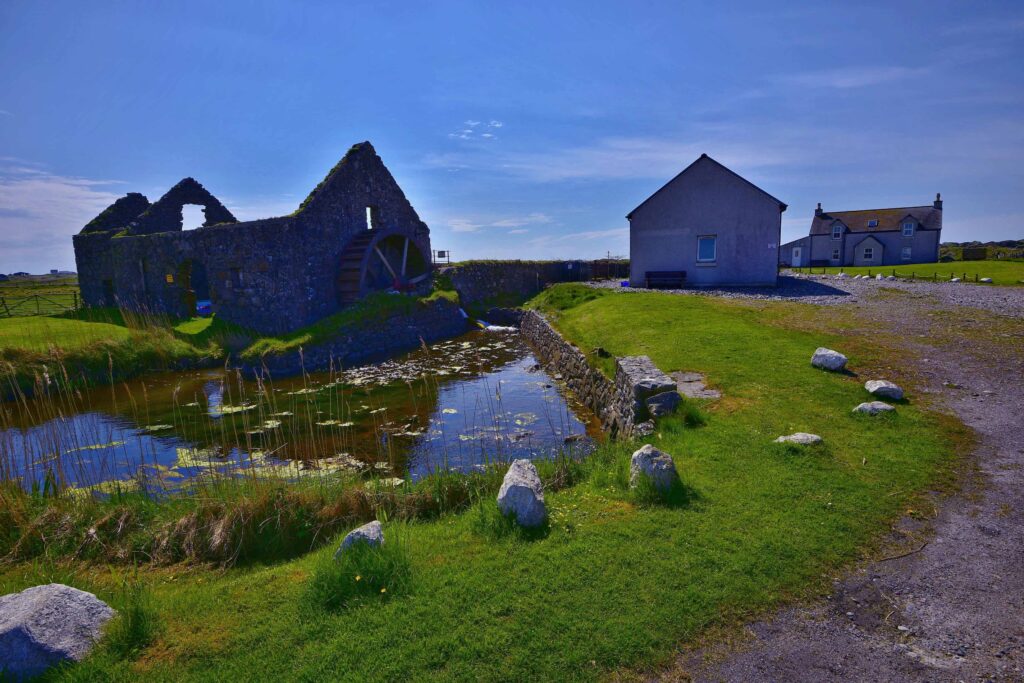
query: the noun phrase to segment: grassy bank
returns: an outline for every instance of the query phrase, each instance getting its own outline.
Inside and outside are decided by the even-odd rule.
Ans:
[[[899,266],[869,267],[837,267],[802,269],[795,269],[805,272],[836,274],[843,271],[849,275],[866,274],[876,275],[880,273],[885,276],[894,274],[898,277],[931,280],[935,278],[941,281],[955,277],[974,282],[976,278],[992,278],[992,285],[1007,286],[1015,286],[1024,285],[1024,261],[967,261]]]
[[[400,524],[394,509],[385,533],[401,533],[408,573],[401,595],[381,594],[344,609],[311,608],[305,596],[334,544],[287,560],[264,557],[226,571],[187,566],[146,569],[139,574],[163,627],[153,642],[130,656],[103,650],[82,665],[56,673],[52,679],[163,680],[591,680],[628,668],[644,668],[668,661],[679,644],[711,626],[740,621],[826,586],[831,572],[871,551],[894,517],[919,508],[918,492],[947,483],[957,450],[967,438],[952,422],[919,409],[913,397],[893,415],[868,418],[851,415],[851,408],[866,398],[861,378],[825,373],[808,365],[813,348],[825,344],[849,353],[853,370],[866,375],[887,365],[893,351],[880,336],[844,337],[811,329],[833,313],[792,304],[750,304],[706,298],[639,293],[605,293],[565,284],[548,290],[533,303],[586,352],[601,347],[614,355],[647,354],[664,370],[702,371],[724,397],[703,407],[705,425],[689,427],[679,418],[664,419],[650,441],[673,455],[687,492],[684,500],[672,506],[636,499],[627,488],[628,458],[636,443],[605,444],[588,461],[571,466],[547,495],[552,525],[537,538],[493,532],[495,478],[483,478],[476,494],[432,516]],[[73,562],[43,552],[31,562],[13,562],[0,569],[0,593],[49,580],[60,580],[114,598],[124,571],[104,564]],[[775,436],[805,430],[824,436],[824,445],[805,450],[773,443]],[[247,523],[259,534],[273,534],[280,515],[273,506],[253,512]]]

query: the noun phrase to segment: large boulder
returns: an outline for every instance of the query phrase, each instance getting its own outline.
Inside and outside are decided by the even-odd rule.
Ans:
[[[682,397],[678,391],[672,390],[653,395],[646,400],[646,404],[649,414],[653,417],[659,417],[672,414],[682,401]]]
[[[865,402],[860,404],[853,409],[853,413],[860,413],[870,415],[876,415],[880,413],[894,411],[895,409],[892,405],[879,401],[873,401],[871,402]]]
[[[51,666],[67,661],[80,661],[88,654],[100,637],[105,624],[116,612],[93,594],[61,584],[48,584],[27,589],[22,592],[0,596],[0,673],[4,679],[21,680],[40,675]]]
[[[543,492],[543,486],[534,464],[528,459],[518,459],[513,461],[505,475],[497,497],[498,507],[504,515],[513,515],[517,523],[521,526],[529,528],[543,525],[548,517]]]
[[[878,397],[893,400],[902,400],[904,395],[902,388],[892,382],[885,380],[870,380],[865,383],[865,389],[871,394]]]
[[[823,347],[819,347],[812,356],[811,362],[812,366],[829,371],[838,372],[843,370],[847,362],[846,356],[836,351]]]
[[[798,432],[793,434],[779,437],[774,441],[777,443],[791,443],[799,445],[813,445],[821,443],[824,440],[819,435],[800,432]]]
[[[669,454],[663,452],[648,443],[632,454],[630,466],[630,487],[634,488],[639,485],[642,478],[648,478],[659,491],[666,492],[670,490],[679,483],[679,476],[673,460]]]
[[[378,521],[374,520],[355,529],[345,536],[334,556],[338,560],[343,554],[345,550],[357,543],[364,543],[370,546],[378,547],[384,544],[384,537],[382,524]]]

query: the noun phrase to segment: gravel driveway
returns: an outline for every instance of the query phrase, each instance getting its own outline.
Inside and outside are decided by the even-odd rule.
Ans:
[[[676,290],[653,290],[621,287],[617,281],[604,281],[587,283],[594,287],[624,293],[657,291],[683,295],[762,300],[782,300],[821,305],[849,304],[875,299],[880,292],[898,290],[926,297],[933,297],[935,305],[945,307],[958,306],[984,309],[994,313],[1013,316],[1024,316],[1024,287],[1000,287],[968,283],[938,282],[841,278],[831,275],[780,275],[778,287],[772,288],[691,288]]]
[[[755,298],[792,299],[831,304],[854,303],[863,333],[878,329],[900,332],[914,361],[913,373],[917,379],[911,398],[952,412],[977,433],[976,472],[967,476],[958,495],[934,499],[939,511],[928,530],[909,518],[895,525],[893,537],[915,538],[906,547],[835,582],[831,593],[814,604],[789,609],[746,628],[748,637],[737,647],[723,645],[681,653],[675,665],[656,677],[667,680],[724,681],[1024,681],[1024,288],[989,287],[966,284],[784,278],[779,292],[753,292]],[[749,297],[750,292],[701,292],[705,295]],[[826,325],[830,309],[822,308]]]

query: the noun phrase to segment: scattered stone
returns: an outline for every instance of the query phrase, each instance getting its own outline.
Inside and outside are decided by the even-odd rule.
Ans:
[[[950,281],[954,283],[962,282],[961,281],[961,279],[955,277],[950,280]]]
[[[659,450],[648,443],[632,454],[630,468],[630,487],[635,488],[639,483],[641,477],[648,477],[659,491],[668,491],[679,482],[679,476],[674,463],[670,455]]]
[[[707,388],[706,385],[705,377],[699,373],[693,372],[677,372],[670,375],[676,380],[676,385],[678,393],[685,397],[703,399],[717,399],[721,397],[721,393],[716,390]]]
[[[892,405],[879,401],[873,401],[860,404],[852,410],[856,413],[862,413],[870,415],[876,415],[880,413],[894,411],[895,409]]]
[[[838,279],[845,279],[848,277],[846,273],[845,272],[841,272],[835,277]]]
[[[655,431],[657,429],[653,420],[648,420],[634,425],[632,432],[633,437],[642,438],[652,435]]]
[[[847,362],[847,357],[836,351],[823,347],[819,347],[814,353],[811,360],[812,366],[822,369],[835,372],[843,370]]]
[[[870,393],[875,396],[892,400],[902,400],[904,395],[902,388],[892,382],[885,380],[870,380],[865,383],[865,389]]]
[[[890,275],[886,277],[887,282],[888,281],[893,281],[897,280],[896,276],[892,275]]]
[[[818,435],[808,433],[799,432],[785,436],[781,436],[774,440],[777,443],[791,443],[801,445],[813,445],[821,443],[824,440]]]
[[[647,399],[646,404],[648,411],[652,417],[659,417],[672,414],[683,400],[678,391],[673,390],[657,394]]]
[[[529,528],[543,525],[547,517],[542,484],[534,464],[528,459],[518,459],[513,461],[505,475],[497,497],[498,507],[504,515],[514,515],[516,522],[521,526]]]
[[[880,281],[881,280],[885,279],[883,275],[880,273],[875,276],[875,279]]]
[[[984,278],[980,278],[979,282],[984,283],[991,283],[993,282],[992,278],[986,277]]]
[[[364,543],[376,547],[383,545],[384,539],[382,524],[378,521],[374,520],[355,529],[347,534],[342,541],[334,556],[336,560],[340,558],[346,549],[357,543]]]
[[[21,680],[40,675],[50,667],[65,661],[81,661],[90,651],[100,637],[103,626],[116,612],[93,594],[64,585],[55,583],[30,588],[18,593],[0,596],[0,664],[4,679]]]

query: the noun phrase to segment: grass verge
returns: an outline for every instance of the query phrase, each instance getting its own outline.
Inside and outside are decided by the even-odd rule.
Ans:
[[[835,274],[843,271],[849,275],[875,275],[880,273],[884,276],[895,275],[901,278],[914,278],[924,280],[931,280],[935,278],[939,281],[949,280],[954,277],[972,282],[981,278],[992,278],[992,285],[1003,286],[1015,286],[1024,285],[1024,261],[1014,260],[993,260],[991,261],[961,261],[942,263],[912,264],[903,266],[861,267],[843,267],[811,268],[809,272]],[[796,269],[805,271],[809,269]]]
[[[701,407],[702,421],[678,416],[662,420],[650,441],[673,456],[688,495],[681,505],[648,499],[628,490],[628,456],[640,443],[610,443],[561,473],[543,468],[550,526],[539,539],[493,530],[492,504],[498,478],[489,480],[466,503],[405,526],[409,572],[416,589],[394,599],[365,601],[342,610],[309,610],[303,598],[334,548],[326,547],[290,559],[255,561],[225,571],[191,567],[149,568],[140,574],[166,627],[156,641],[136,655],[114,659],[104,655],[55,677],[65,680],[209,680],[213,679],[400,680],[593,680],[627,667],[655,666],[668,661],[679,644],[714,626],[742,621],[826,586],[833,571],[866,555],[898,516],[919,508],[919,492],[951,485],[953,464],[970,437],[956,422],[918,409],[913,391],[891,419],[857,419],[849,410],[865,398],[862,377],[831,374],[809,367],[810,353],[823,344],[849,353],[854,372],[885,366],[889,352],[874,336],[846,337],[781,324],[797,304],[755,305],[707,298],[651,294],[591,293],[560,285],[534,302],[584,351],[600,347],[616,355],[648,354],[661,369],[701,371],[724,398]],[[117,587],[117,572],[98,564],[66,563],[57,555],[53,560],[70,572],[67,581],[107,596]],[[51,560],[44,554],[35,563],[15,562],[0,570],[0,593],[35,584]],[[801,450],[772,442],[777,435],[806,430],[824,436],[822,447]],[[257,535],[274,533],[274,508],[251,517]]]

